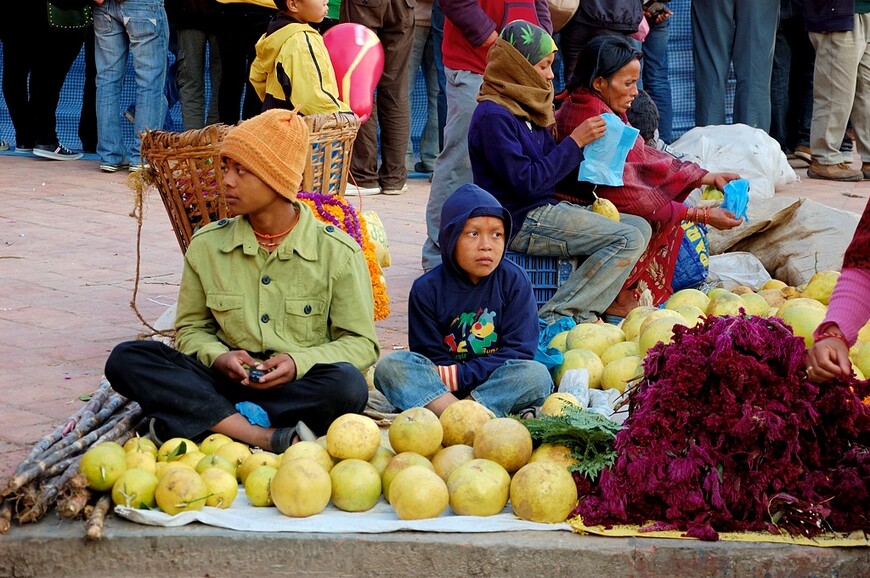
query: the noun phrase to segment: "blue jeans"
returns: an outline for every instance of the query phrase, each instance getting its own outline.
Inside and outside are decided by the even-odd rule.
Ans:
[[[96,98],[98,141],[97,151],[103,162],[117,164],[128,158],[132,164],[140,164],[140,142],[137,137],[129,149],[125,147],[121,125],[121,90],[129,52],[132,53],[136,80],[136,108],[134,128],[136,136],[148,129],[162,129],[167,111],[167,102],[164,89],[166,75],[169,29],[162,0],[107,0],[101,5],[95,5],[93,10],[95,38],[96,82]]]
[[[487,381],[479,385],[470,393],[470,397],[488,408],[498,417],[518,413],[525,408],[540,406],[553,389],[553,383],[548,370],[543,364],[530,360],[509,360],[491,374]],[[448,388],[442,383],[433,363],[426,357],[413,352],[403,351],[394,353],[380,361],[376,367],[374,379],[375,387],[396,407],[403,410],[413,407],[421,407],[449,392]]]
[[[511,250],[531,255],[569,258],[586,257],[582,263],[558,289],[553,296],[539,311],[539,317],[550,323],[564,317],[572,317],[576,323],[593,321],[602,315],[615,299],[650,240],[652,233],[649,223],[641,217],[620,213],[619,223],[591,212],[588,208],[562,201],[556,205],[545,205],[531,210],[510,245]]]
[[[438,77],[434,62],[432,28],[428,26],[415,26],[412,52],[409,64],[408,83],[408,89],[409,95],[413,95],[418,75],[417,71],[422,67],[427,96],[427,119],[422,132],[419,146],[421,162],[426,169],[431,171],[434,166],[434,162],[440,150],[439,135],[438,100],[439,90]],[[413,144],[409,138],[408,149],[406,156],[406,167],[410,172],[415,169]]]
[[[437,242],[441,218],[441,210],[445,200],[457,189],[464,184],[473,182],[467,139],[472,115],[477,104],[477,98],[483,79],[482,75],[471,72],[446,68],[448,113],[444,133],[444,146],[435,163],[433,177],[426,209],[427,236],[422,251],[422,266],[426,271],[442,263],[440,250]]]
[[[669,145],[672,141],[672,95],[668,72],[669,62],[668,56],[669,20],[664,20],[663,22],[650,24],[650,31],[642,45],[643,55],[643,86],[657,106],[659,114],[659,137]]]

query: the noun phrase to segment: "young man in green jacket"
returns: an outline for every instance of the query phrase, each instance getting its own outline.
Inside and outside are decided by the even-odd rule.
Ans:
[[[371,281],[362,251],[354,240],[338,228],[318,222],[307,205],[295,199],[308,151],[307,127],[299,116],[289,110],[273,109],[242,123],[227,134],[221,148],[226,203],[236,217],[209,224],[194,235],[185,257],[176,318],[176,350],[155,341],[126,342],[115,347],[106,364],[106,375],[116,391],[140,403],[146,415],[153,417],[166,436],[194,438],[214,431],[279,454],[305,433],[323,434],[334,419],[345,413],[361,413],[367,403],[368,387],[361,372],[373,364],[380,355],[373,320]],[[256,424],[241,414],[236,405],[247,401],[263,409],[269,419]],[[263,375],[251,376],[251,368]]]

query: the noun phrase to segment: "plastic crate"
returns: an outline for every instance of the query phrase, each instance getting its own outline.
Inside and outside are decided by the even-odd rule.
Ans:
[[[532,283],[534,295],[539,309],[552,298],[556,291],[572,273],[576,266],[575,260],[570,259],[541,256],[536,256],[508,251],[504,257],[523,268],[527,272]]]

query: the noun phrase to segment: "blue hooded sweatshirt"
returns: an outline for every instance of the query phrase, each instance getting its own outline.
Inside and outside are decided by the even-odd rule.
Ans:
[[[514,263],[503,259],[490,275],[473,284],[454,258],[454,251],[467,219],[482,216],[495,216],[504,222],[506,244],[511,237],[511,214],[490,194],[474,184],[466,184],[453,193],[443,204],[439,237],[442,263],[414,281],[409,298],[408,333],[410,350],[426,357],[438,366],[457,365],[457,397],[465,397],[507,361],[514,359],[532,360],[538,344],[538,316],[531,283],[525,271]]]

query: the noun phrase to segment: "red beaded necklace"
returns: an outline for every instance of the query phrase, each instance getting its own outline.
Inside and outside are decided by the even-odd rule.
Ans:
[[[274,234],[269,234],[261,233],[252,228],[253,232],[258,239],[258,243],[264,247],[269,248],[278,246],[281,243],[273,240],[276,239],[281,238],[289,234],[298,222],[299,214],[299,210],[294,208],[295,215],[293,221],[288,229],[282,232]]]

